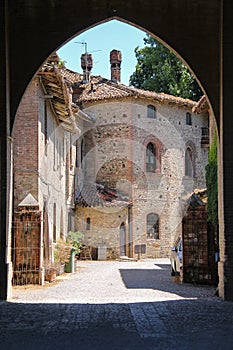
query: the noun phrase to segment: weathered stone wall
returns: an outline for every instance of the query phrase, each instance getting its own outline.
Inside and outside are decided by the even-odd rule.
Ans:
[[[163,103],[146,99],[136,101],[132,99],[116,102],[87,105],[86,112],[95,114],[97,120],[92,131],[93,135],[91,152],[95,162],[95,173],[92,169],[93,181],[97,181],[113,187],[129,196],[133,203],[133,221],[132,226],[134,243],[147,244],[146,257],[165,257],[170,256],[170,249],[174,238],[181,230],[181,223],[186,200],[195,188],[205,188],[205,168],[208,158],[208,150],[201,147],[202,127],[208,127],[208,115],[194,115],[190,108],[182,106]],[[155,213],[159,215],[159,239],[146,239],[146,216],[150,213]],[[146,172],[146,147],[149,142],[153,142],[158,150],[156,169],[154,173]],[[194,160],[193,164],[194,178],[185,176],[185,151],[188,144],[192,149]],[[156,118],[147,118],[147,104],[153,104],[156,108]],[[192,125],[186,125],[186,112],[191,113]]]
[[[92,248],[97,249],[99,245],[105,245],[107,249],[107,259],[114,259],[120,257],[120,226],[123,222],[126,226],[126,244],[127,252],[129,252],[129,244],[128,217],[128,208],[123,208],[123,209],[115,207],[114,208],[94,207],[76,207],[76,216],[77,230],[84,234],[83,244]],[[89,229],[87,229],[87,218],[90,218],[90,224]]]

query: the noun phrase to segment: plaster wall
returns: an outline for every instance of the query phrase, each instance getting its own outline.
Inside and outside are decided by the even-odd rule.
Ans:
[[[116,208],[90,207],[77,207],[76,211],[77,229],[84,234],[83,244],[84,244],[98,250],[99,245],[104,245],[107,250],[107,259],[114,259],[119,257],[120,253],[120,226],[123,222],[126,226],[127,237],[128,235],[128,209],[115,207]],[[87,229],[87,225],[86,222],[87,218],[90,218],[90,229]],[[127,239],[126,244],[130,243]]]

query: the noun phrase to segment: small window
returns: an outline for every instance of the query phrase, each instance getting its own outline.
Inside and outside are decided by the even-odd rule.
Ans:
[[[146,151],[146,172],[155,172],[156,166],[156,151],[155,147],[153,143],[149,143],[147,146]]]
[[[151,213],[147,215],[147,239],[159,239],[159,216],[155,213]]]
[[[76,141],[75,148],[76,152],[75,159],[75,163],[76,169],[79,165],[79,144],[77,139]]]
[[[193,158],[192,151],[189,147],[186,149],[185,156],[185,176],[192,177],[193,177]]]
[[[151,105],[148,105],[147,108],[147,117],[150,118],[156,118],[156,110],[155,106]]]
[[[56,215],[57,217],[56,212],[56,203],[54,203],[53,206],[53,241],[56,242],[56,220],[57,218]]]
[[[86,220],[86,230],[90,230],[90,218],[89,216]]]
[[[84,141],[82,138],[81,145],[81,163],[80,161],[81,165],[82,170],[84,167],[84,163],[83,165],[84,159]]]
[[[44,139],[45,153],[46,157],[47,155],[47,151],[48,135],[48,123],[47,108],[47,103],[48,102],[44,101]]]
[[[186,114],[186,125],[192,125],[192,120],[191,115],[188,111]]]

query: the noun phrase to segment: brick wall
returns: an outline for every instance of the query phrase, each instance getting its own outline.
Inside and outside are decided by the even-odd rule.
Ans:
[[[215,282],[214,259],[214,238],[213,233],[208,229],[207,220],[207,213],[205,205],[191,205],[188,209],[187,213],[183,219],[183,230],[182,234],[183,246],[183,281],[191,283],[200,283],[211,284]]]
[[[18,108],[13,129],[13,136],[14,144],[13,142],[14,166],[14,204],[15,208],[25,197],[29,192],[38,200],[38,107],[39,103],[38,94],[38,83],[37,79],[33,79],[22,98],[21,102]]]

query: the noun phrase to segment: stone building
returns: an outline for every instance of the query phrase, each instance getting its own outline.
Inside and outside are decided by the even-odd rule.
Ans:
[[[182,220],[187,208],[187,200],[195,188],[201,189],[205,187],[205,169],[208,159],[208,139],[209,116],[206,110],[194,112],[197,102],[161,93],[139,90],[135,88],[126,86],[120,83],[121,53],[117,50],[112,50],[110,54],[111,79],[89,75],[89,81],[77,83],[73,87],[73,100],[86,114],[97,117],[93,124],[86,125],[83,133],[79,140],[79,171],[78,186],[76,198],[76,216],[78,229],[85,234],[85,244],[95,249],[104,245],[106,249],[106,257],[110,258],[122,256],[135,257],[169,257],[172,243],[177,235],[181,234],[182,226]],[[103,191],[111,192],[115,197],[110,198],[103,195]]]
[[[111,79],[91,75],[92,63],[91,55],[81,58],[82,74],[72,72],[62,65],[57,55],[52,55],[35,76],[28,87],[18,109],[13,131],[14,145],[13,155],[14,161],[14,208],[13,231],[13,264],[15,284],[34,283],[43,283],[45,265],[54,262],[54,247],[59,238],[65,238],[69,230],[81,231],[84,235],[84,244],[89,247],[93,258],[100,259],[151,257],[166,257],[170,255],[170,248],[175,237],[181,233],[183,217],[185,213],[187,200],[194,189],[205,187],[205,167],[208,157],[208,111],[198,109],[198,113],[194,112],[197,103],[189,100],[128,87],[120,83],[121,51],[113,50],[110,54]]]
[[[28,87],[20,103],[14,125],[13,135],[14,145],[13,151],[14,167],[14,179],[13,183],[14,191],[13,243],[13,284],[44,283],[44,268],[54,262],[54,247],[58,239],[66,237],[68,230],[75,230],[75,219],[74,204],[76,165],[76,140],[83,127],[83,118],[86,118],[86,122],[91,122],[90,118],[82,112],[72,103],[72,84],[76,81],[83,80],[82,75],[70,71],[61,65],[59,58],[56,54],[51,56],[34,77]]]

